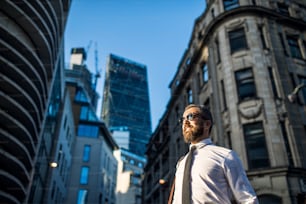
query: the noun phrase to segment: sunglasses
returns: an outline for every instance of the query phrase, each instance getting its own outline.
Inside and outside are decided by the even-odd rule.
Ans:
[[[183,124],[185,120],[192,121],[196,118],[199,117],[200,117],[200,113],[189,113],[189,114],[185,116],[187,117],[182,117],[179,119],[179,123],[182,124]]]

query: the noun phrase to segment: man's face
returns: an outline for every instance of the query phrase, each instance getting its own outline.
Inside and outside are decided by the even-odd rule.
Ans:
[[[203,137],[204,129],[204,120],[201,118],[200,111],[196,106],[185,111],[183,115],[182,124],[182,130],[185,142],[187,143],[191,143],[200,141]]]

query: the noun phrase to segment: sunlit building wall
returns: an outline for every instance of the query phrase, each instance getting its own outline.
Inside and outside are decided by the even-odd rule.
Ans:
[[[118,162],[117,180],[116,193],[116,204],[141,204],[142,202],[141,195],[142,197],[142,186],[143,172],[143,168],[146,163],[146,159],[145,158],[130,152],[124,149],[119,149],[115,151],[115,156]]]
[[[150,137],[151,131],[151,119],[149,98],[149,94],[147,74],[147,70],[146,66],[118,56],[110,54],[107,60],[106,72],[104,85],[103,98],[101,117],[109,128],[124,126],[128,127],[130,132],[129,151],[139,155],[143,155],[145,151],[146,145]]]
[[[176,162],[188,149],[182,138],[181,127],[177,121],[182,116],[185,106],[192,103],[207,105],[212,112],[215,120],[211,136],[215,144],[231,148],[238,153],[261,203],[304,203],[306,192],[306,113],[305,109],[306,99],[306,87],[300,89],[296,102],[292,103],[286,97],[300,84],[305,83],[306,75],[306,1],[300,1],[232,0],[209,0],[202,15],[195,19],[194,27],[187,49],[179,63],[178,68],[169,86],[171,90],[171,96],[167,109],[152,136],[147,149],[148,162],[145,168],[145,173],[143,195],[144,203],[165,203],[168,197],[170,187],[175,171]],[[160,178],[167,182],[159,183]]]
[[[55,131],[59,125],[55,119],[58,115],[59,108],[64,94],[62,83],[64,58],[63,53],[63,34],[70,5],[70,1],[62,0],[52,1],[0,1],[0,63],[1,67],[0,94],[0,125],[0,164],[0,201],[6,203],[24,203],[41,202],[48,182],[49,162],[52,156],[53,140],[57,135]]]
[[[110,130],[112,134],[112,136],[120,148],[122,148],[128,150],[129,148],[130,137],[130,133],[127,127],[112,127]]]

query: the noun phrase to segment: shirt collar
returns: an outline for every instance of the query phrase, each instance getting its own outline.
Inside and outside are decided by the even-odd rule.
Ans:
[[[198,149],[202,148],[207,145],[212,144],[212,142],[211,138],[207,138],[205,139],[204,139],[201,141],[195,144],[190,144],[189,149],[190,150],[192,146],[195,146],[197,150]]]

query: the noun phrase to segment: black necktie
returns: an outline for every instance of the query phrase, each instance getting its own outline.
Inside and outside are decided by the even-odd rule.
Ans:
[[[190,179],[190,174],[191,164],[193,152],[196,148],[195,146],[192,146],[187,156],[185,164],[183,180],[182,197],[182,204],[190,204],[191,202],[191,193],[190,184],[191,186]]]

